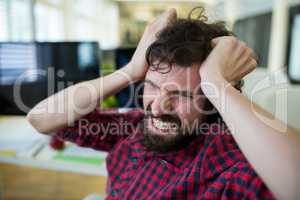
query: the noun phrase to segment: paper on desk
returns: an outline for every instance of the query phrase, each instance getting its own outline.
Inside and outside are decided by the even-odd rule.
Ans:
[[[33,150],[40,148],[40,147],[44,141],[48,140],[47,136],[38,133],[26,120],[24,116],[1,116],[0,119],[0,156],[31,156],[29,155],[36,152]]]
[[[88,164],[93,164],[98,165],[102,164],[105,160],[107,153],[102,151],[97,151],[89,148],[85,148],[77,146],[78,145],[68,143],[64,149],[60,151],[53,150],[50,146],[47,146],[42,149],[36,157],[36,159],[45,160],[45,161],[54,160],[59,160],[69,162],[74,162]]]
[[[52,149],[49,145],[45,145],[43,149],[39,152],[35,158],[35,160],[43,163],[47,165],[47,167],[54,169],[58,169],[64,171],[69,171],[83,173],[88,174],[107,175],[106,166],[105,160],[107,156],[107,152],[92,150],[94,149],[80,147],[74,144],[67,143],[65,149],[61,151],[57,151]]]
[[[42,168],[62,171],[106,176],[107,175],[105,162],[104,161],[107,153],[86,148],[82,148],[77,146],[68,144],[66,149],[60,152],[52,149],[49,145],[49,137],[38,133],[26,120],[24,116],[12,116],[6,117],[0,116],[0,162],[5,162]]]

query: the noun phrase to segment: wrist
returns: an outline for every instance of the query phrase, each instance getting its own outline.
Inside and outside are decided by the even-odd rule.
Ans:
[[[135,82],[139,80],[139,79],[135,74],[134,70],[133,65],[130,61],[127,65],[120,69],[120,72],[125,74],[128,78],[130,82]]]
[[[213,92],[219,91],[224,89],[230,84],[224,77],[217,73],[213,73],[209,74],[201,74],[201,88],[204,94],[207,95],[212,93]]]
[[[205,83],[205,82],[214,84],[227,82],[227,81],[222,74],[218,71],[212,71],[214,70],[208,71],[204,71],[200,69],[199,73],[201,78],[201,83]]]

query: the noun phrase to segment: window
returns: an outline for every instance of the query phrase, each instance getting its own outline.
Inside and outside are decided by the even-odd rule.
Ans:
[[[292,25],[291,51],[289,59],[289,72],[291,79],[296,80],[300,80],[300,61],[298,55],[300,51],[300,14],[299,14],[295,16],[294,22]]]
[[[33,33],[31,15],[31,4],[30,0],[12,0],[14,1],[9,1],[10,3],[9,8],[10,23],[11,27],[11,38],[9,38],[13,41],[28,41],[33,40]]]
[[[97,11],[97,7],[99,3],[99,1],[97,0],[88,0],[90,1],[75,0],[75,4],[74,8],[77,15],[80,15],[84,17],[91,18],[95,18],[96,15],[98,10]]]
[[[14,41],[19,42],[36,41],[99,41],[102,47],[107,48],[111,48],[117,45],[118,41],[118,7],[115,2],[95,0],[84,1],[78,0],[0,0],[0,41]]]
[[[0,0],[0,28],[1,26],[0,31],[0,41],[7,41],[8,39],[8,31],[7,22],[8,18],[7,17],[7,12],[6,5],[7,7],[6,0]]]
[[[81,40],[95,40],[94,36],[93,38],[94,28],[94,24],[90,21],[80,17],[77,17],[76,24],[75,32],[76,34],[76,39]]]
[[[35,6],[36,31],[36,40],[41,41],[60,41],[64,39],[63,20],[63,15],[61,10],[55,7],[52,7],[48,5],[40,3],[37,3]]]
[[[293,83],[299,84],[300,82],[300,64],[298,56],[299,55],[300,47],[300,36],[299,38],[300,30],[300,7],[298,4],[297,6],[291,7],[289,13],[289,21],[290,27],[289,25],[288,40],[287,57],[286,61],[288,68],[287,73],[290,80]]]
[[[33,40],[33,28],[31,10],[31,1],[29,0],[0,0],[0,41],[29,41]]]

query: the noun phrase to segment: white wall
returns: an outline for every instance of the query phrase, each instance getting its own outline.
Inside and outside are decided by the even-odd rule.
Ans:
[[[245,82],[244,91],[247,97],[252,101],[258,104],[280,119],[296,129],[300,130],[300,120],[299,116],[300,110],[299,104],[300,100],[300,86],[290,84],[286,75],[285,57],[286,55],[288,36],[288,30],[289,26],[288,21],[288,13],[289,7],[300,3],[300,0],[224,0],[218,2],[215,6],[217,11],[219,8],[224,10],[223,16],[218,16],[229,21],[229,25],[233,24],[235,20],[271,11],[273,12],[272,19],[270,44],[269,59],[267,69],[258,69],[246,77]]]
[[[35,0],[35,13],[36,24],[35,22],[37,32],[36,39],[39,41],[74,41],[78,40],[83,41],[98,41],[103,49],[116,47],[119,43],[119,36],[118,32],[119,22],[119,12],[117,3],[109,0],[89,0],[83,1],[65,0],[57,1],[57,3],[53,3],[53,1],[47,0]]]

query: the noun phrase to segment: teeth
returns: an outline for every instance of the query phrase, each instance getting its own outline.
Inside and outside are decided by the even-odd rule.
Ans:
[[[155,127],[161,129],[165,130],[170,129],[174,129],[176,128],[176,124],[166,122],[162,122],[162,121],[157,119],[153,119],[153,123]]]

